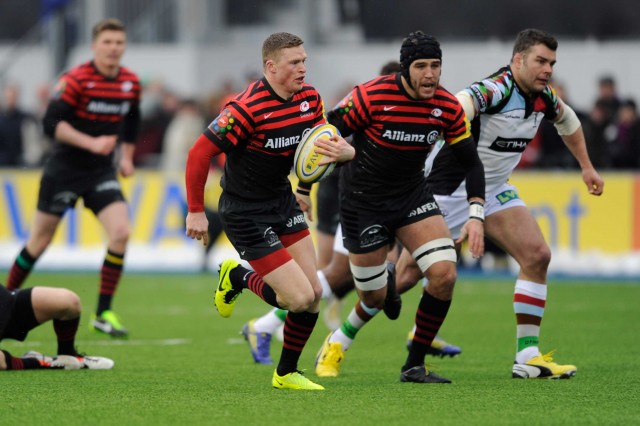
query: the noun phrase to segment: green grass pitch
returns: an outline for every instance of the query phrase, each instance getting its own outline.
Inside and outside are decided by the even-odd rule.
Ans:
[[[411,326],[420,293],[416,288],[403,297],[403,311],[398,321],[389,321],[381,314],[362,330],[346,357],[340,378],[325,379],[315,377],[313,362],[320,345],[328,331],[320,319],[298,366],[312,379],[326,386],[325,392],[282,391],[271,388],[272,366],[255,365],[239,332],[244,322],[267,311],[269,307],[247,290],[240,296],[232,318],[220,318],[212,305],[215,274],[171,275],[126,274],[118,291],[114,307],[132,333],[129,341],[115,341],[90,332],[86,326],[96,301],[97,274],[50,274],[35,272],[28,281],[28,285],[65,286],[81,295],[84,313],[78,337],[79,351],[113,358],[117,363],[112,371],[33,371],[0,373],[0,425],[342,425],[503,424],[526,425],[551,424],[640,424],[640,284],[629,281],[583,281],[551,280],[541,339],[542,351],[558,350],[555,355],[557,362],[577,364],[578,372],[574,379],[558,381],[510,379],[515,345],[515,322],[512,310],[513,278],[460,277],[451,310],[441,332],[446,339],[463,347],[463,355],[454,359],[427,359],[439,373],[453,380],[453,385],[419,385],[399,382],[399,370],[406,356],[405,339]],[[55,337],[50,323],[33,331],[25,343],[6,340],[0,344],[15,355],[33,349],[49,354],[55,351]],[[274,339],[271,349],[275,359],[279,357],[280,343]],[[345,316],[355,301],[353,294],[348,297],[343,312]]]

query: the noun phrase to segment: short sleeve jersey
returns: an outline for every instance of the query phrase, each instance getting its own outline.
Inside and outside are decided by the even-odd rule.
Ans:
[[[139,108],[141,88],[138,77],[127,68],[121,67],[117,76],[113,78],[106,77],[99,72],[91,60],[72,69],[61,77],[56,86],[54,96],[48,107],[44,120],[45,122],[56,123],[60,121],[66,121],[79,131],[92,136],[109,135],[118,135],[120,141],[135,142],[140,118]],[[107,156],[94,154],[86,150],[75,147],[65,143],[56,143],[50,162],[56,167],[70,167],[74,169],[88,169],[93,170],[104,167],[113,167],[113,154]]]
[[[290,99],[284,99],[277,95],[265,78],[253,83],[243,92],[226,104],[219,116],[212,121],[204,133],[210,141],[227,155],[221,185],[226,194],[243,200],[256,201],[272,199],[280,195],[284,191],[291,191],[291,184],[288,177],[292,167],[295,152],[305,130],[326,122],[323,102],[316,89],[307,84]]]
[[[339,129],[343,136],[354,135],[355,159],[345,165],[341,177],[343,196],[366,201],[383,201],[400,197],[416,188],[417,185],[425,185],[424,168],[426,159],[436,142],[441,138],[452,145],[470,137],[470,125],[457,98],[442,87],[438,87],[433,98],[426,100],[415,100],[404,90],[400,74],[379,77],[356,87],[328,114],[329,121]]]
[[[534,137],[543,118],[553,120],[559,113],[559,103],[555,90],[549,85],[540,93],[531,98],[524,96],[514,79],[510,67],[504,67],[484,80],[474,83],[465,89],[471,96],[478,115],[472,122],[472,132],[477,145],[478,154],[484,166],[486,181],[486,192],[490,191],[505,183],[519,162],[523,152]],[[464,184],[465,172],[447,147],[442,147],[433,160],[433,167],[428,179],[431,188],[435,194],[449,195],[455,193],[460,196],[465,192]]]

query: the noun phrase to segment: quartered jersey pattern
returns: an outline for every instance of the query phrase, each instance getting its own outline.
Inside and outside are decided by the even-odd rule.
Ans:
[[[486,192],[489,192],[506,182],[508,178],[519,162],[523,152],[536,134],[542,119],[553,119],[560,113],[560,104],[554,89],[550,86],[532,99],[524,96],[514,79],[510,67],[505,67],[484,80],[474,83],[465,90],[472,96],[478,116],[472,121],[472,133],[478,145],[477,149],[484,166],[486,179]],[[465,174],[450,150],[444,145],[432,159],[433,164],[429,179],[430,185],[435,194],[448,195],[455,193],[461,196],[465,190],[464,180]]]

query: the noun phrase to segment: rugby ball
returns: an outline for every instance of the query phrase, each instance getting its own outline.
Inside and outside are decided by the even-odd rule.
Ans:
[[[328,139],[335,135],[340,135],[336,127],[330,124],[321,124],[305,132],[297,148],[294,158],[294,169],[297,176],[301,182],[309,184],[320,181],[327,176],[334,170],[336,163],[334,162],[328,164],[318,165],[324,156],[315,152],[315,146],[314,144],[317,139],[323,138]]]

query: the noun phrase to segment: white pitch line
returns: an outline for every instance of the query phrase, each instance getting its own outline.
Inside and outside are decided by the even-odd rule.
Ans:
[[[192,340],[191,339],[177,338],[172,339],[152,340],[135,339],[137,340],[123,339],[104,340],[94,341],[79,341],[78,343],[85,345],[108,346],[170,346],[191,344]]]
[[[226,340],[226,343],[229,345],[238,345],[245,344],[245,339],[243,338],[230,338]]]
[[[91,346],[164,346],[187,345],[192,343],[192,339],[176,338],[171,339],[152,340],[136,339],[132,340],[120,339],[106,340],[76,341],[77,344]],[[45,343],[38,341],[27,341],[25,342],[13,342],[7,346],[25,347],[40,346]]]

